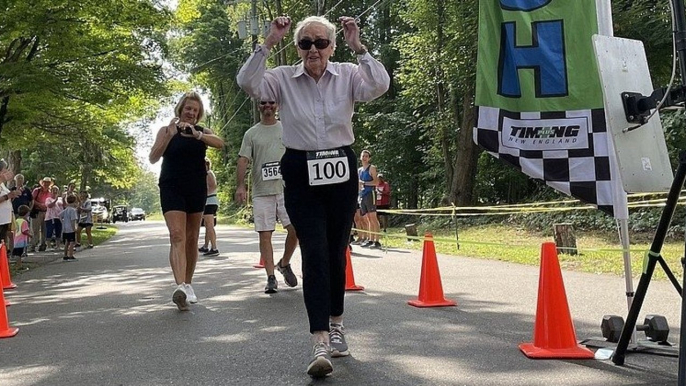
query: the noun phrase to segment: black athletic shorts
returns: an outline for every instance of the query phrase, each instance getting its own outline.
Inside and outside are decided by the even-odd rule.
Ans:
[[[375,204],[376,198],[374,193],[373,192],[366,195],[361,198],[359,203],[360,213],[363,216],[371,212],[376,212],[376,208]]]
[[[209,204],[211,205],[205,205],[204,212],[203,214],[206,215],[216,215],[218,209],[218,205],[214,204]]]
[[[161,205],[163,213],[170,211],[180,211],[188,213],[200,213],[204,212],[207,192],[207,188],[205,183],[201,184],[190,184],[174,187],[160,186],[160,193]]]
[[[63,232],[62,234],[62,238],[65,243],[71,242],[75,242],[76,238],[75,235],[77,234],[74,232]]]

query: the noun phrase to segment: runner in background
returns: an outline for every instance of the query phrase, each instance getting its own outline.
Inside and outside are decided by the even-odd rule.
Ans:
[[[252,161],[252,184],[253,210],[255,229],[259,236],[259,247],[261,259],[264,263],[267,279],[265,293],[277,293],[278,284],[274,272],[275,267],[283,274],[286,284],[294,288],[297,284],[297,279],[290,266],[290,261],[298,242],[295,231],[291,223],[284,204],[283,185],[280,169],[280,162],[285,150],[282,141],[283,128],[281,123],[276,118],[276,113],[278,106],[276,102],[262,100],[258,108],[262,119],[245,133],[239,153],[237,164],[237,180],[236,199],[238,203],[243,204],[247,203],[247,192],[245,180],[248,165]],[[278,217],[287,233],[283,255],[280,261],[275,265],[273,255],[272,236]]]
[[[376,194],[377,202],[376,200],[377,215],[380,225],[384,232],[387,232],[388,220],[388,213],[379,212],[379,210],[386,210],[390,209],[391,199],[391,189],[390,185],[386,180],[382,173],[378,173],[378,183],[376,187]]]

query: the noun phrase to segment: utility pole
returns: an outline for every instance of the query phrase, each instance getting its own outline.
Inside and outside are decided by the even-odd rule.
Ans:
[[[280,41],[277,45],[277,52],[279,52],[276,59],[277,59],[277,66],[285,65],[286,63],[286,53],[284,47],[285,45],[283,41]],[[279,16],[283,15],[283,11],[282,7],[281,0],[277,0],[275,1],[276,7],[276,15]]]
[[[251,15],[249,24],[251,29],[252,39],[252,51],[254,52],[256,48],[258,41],[258,35],[261,28],[259,28],[259,21],[257,13],[257,0],[251,0]],[[258,100],[252,100],[252,112],[254,124],[260,121],[260,116],[258,108]]]

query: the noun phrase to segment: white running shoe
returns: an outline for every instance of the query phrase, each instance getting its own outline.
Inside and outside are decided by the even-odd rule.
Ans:
[[[180,283],[177,287],[173,293],[172,298],[173,303],[175,303],[180,311],[187,311],[188,309],[187,296],[185,283]]]
[[[186,288],[187,300],[192,304],[194,304],[198,302],[197,296],[195,295],[194,290],[190,283],[188,283],[187,285],[186,283]]]

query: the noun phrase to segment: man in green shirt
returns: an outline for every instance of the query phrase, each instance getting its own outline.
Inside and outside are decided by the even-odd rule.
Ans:
[[[242,143],[237,164],[237,180],[236,199],[238,203],[243,204],[247,202],[247,193],[245,178],[248,166],[251,162],[253,209],[255,228],[259,235],[259,246],[261,259],[264,263],[268,278],[264,293],[276,293],[278,285],[274,274],[273,249],[271,238],[278,218],[288,233],[286,240],[282,259],[276,264],[276,268],[283,274],[286,284],[294,288],[297,284],[297,279],[290,266],[290,260],[298,242],[294,228],[291,224],[284,206],[283,185],[280,169],[280,160],[286,150],[282,142],[282,125],[276,118],[277,104],[273,101],[261,101],[259,105],[261,121],[252,127],[245,133]]]

